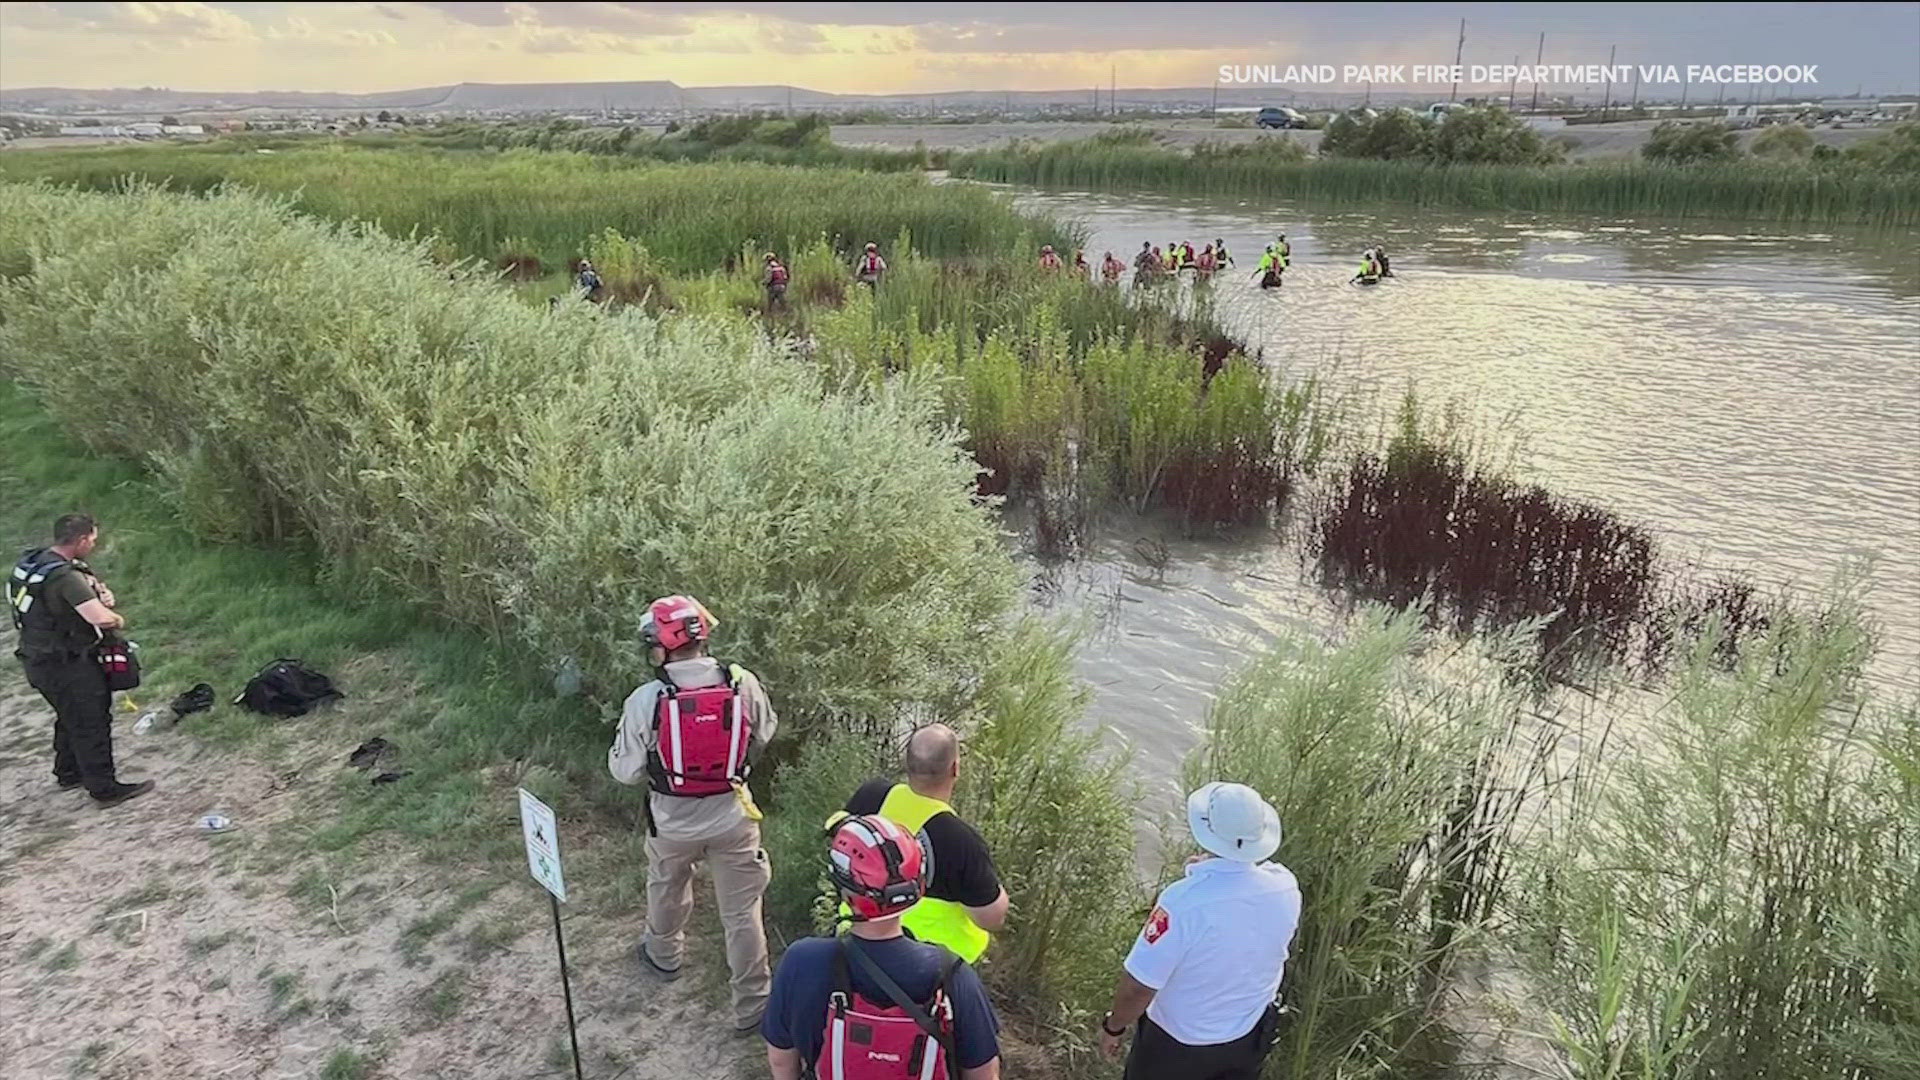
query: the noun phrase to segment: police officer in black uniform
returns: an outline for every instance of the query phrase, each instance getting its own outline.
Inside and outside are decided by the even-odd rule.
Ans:
[[[92,650],[104,633],[125,627],[125,619],[114,611],[114,594],[96,579],[84,560],[97,545],[97,523],[85,514],[68,514],[56,521],[52,546],[27,550],[7,579],[7,601],[19,638],[16,651],[30,683],[54,709],[54,774],[62,790],[82,786],[101,805],[117,805],[153,789],[152,781],[126,785],[116,778],[111,735],[112,690]]]

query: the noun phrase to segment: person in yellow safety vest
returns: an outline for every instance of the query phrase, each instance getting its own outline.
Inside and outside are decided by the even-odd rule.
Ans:
[[[1254,277],[1263,289],[1281,286],[1284,267],[1276,245],[1269,243],[1257,265]]]
[[[857,815],[878,814],[917,834],[932,856],[933,874],[924,898],[903,914],[904,925],[916,939],[945,946],[970,964],[976,963],[991,943],[991,933],[1003,927],[1010,904],[983,837],[953,812],[950,803],[959,775],[959,738],[951,727],[935,723],[916,730],[907,741],[905,756],[906,783],[897,783],[879,777],[862,785],[846,803],[846,812]],[[851,918],[843,905],[841,919]]]
[[[1283,270],[1290,266],[1291,254],[1290,242],[1286,239],[1286,234],[1282,233],[1278,237],[1277,249],[1280,265]]]

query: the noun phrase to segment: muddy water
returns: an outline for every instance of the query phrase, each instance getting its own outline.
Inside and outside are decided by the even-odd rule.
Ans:
[[[1129,260],[1142,241],[1226,239],[1242,269],[1215,282],[1216,307],[1232,330],[1293,372],[1324,371],[1374,402],[1362,410],[1369,423],[1412,382],[1429,401],[1455,401],[1482,430],[1519,443],[1518,474],[1559,492],[1593,501],[1653,528],[1671,558],[1747,572],[1766,585],[1816,591],[1853,559],[1875,559],[1867,603],[1884,636],[1874,680],[1903,692],[1920,685],[1920,273],[1913,235],[1769,230],[1749,227],[1543,219],[1412,211],[1331,213],[1238,201],[1014,191],[1019,204],[1081,220],[1090,228],[1089,261],[1110,249]],[[1304,581],[1298,552],[1281,533],[1188,541],[1150,521],[1110,522],[1097,552],[1041,584],[1056,609],[1086,612],[1091,628],[1080,671],[1096,687],[1096,716],[1141,757],[1138,773],[1166,800],[1177,760],[1194,745],[1213,688],[1278,628],[1324,631],[1336,623],[1335,604]],[[1287,232],[1295,258],[1283,289],[1263,293],[1247,281],[1261,248],[1278,231]],[[1397,277],[1373,289],[1347,285],[1363,245],[1385,242]]]

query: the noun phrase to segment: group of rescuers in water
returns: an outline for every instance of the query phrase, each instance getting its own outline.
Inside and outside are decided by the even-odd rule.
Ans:
[[[1133,260],[1134,285],[1144,286],[1176,278],[1183,271],[1193,271],[1195,281],[1209,281],[1215,273],[1235,268],[1235,262],[1223,239],[1218,239],[1196,251],[1191,241],[1170,243],[1165,250],[1145,240]],[[1292,248],[1284,232],[1265,247],[1252,275],[1263,290],[1280,287],[1292,260]],[[1384,278],[1393,276],[1384,243],[1376,242],[1362,251],[1360,265],[1349,284],[1374,285]],[[772,252],[766,252],[761,280],[770,307],[784,305],[790,274],[788,267]],[[868,242],[853,267],[855,281],[876,288],[888,267],[875,242]],[[588,260],[582,260],[575,281],[582,295],[592,299],[604,284]],[[1101,281],[1116,285],[1128,266],[1107,250],[1098,269]],[[1037,266],[1047,273],[1065,273],[1069,266],[1051,245],[1042,246]],[[1075,251],[1070,270],[1080,277],[1090,277],[1093,271],[1083,251]]]
[[[999,1022],[975,969],[992,951],[993,937],[1020,914],[1019,896],[1008,897],[984,838],[951,805],[961,776],[960,737],[943,723],[919,727],[904,741],[903,779],[876,778],[859,785],[823,827],[823,863],[781,869],[813,879],[823,869],[839,901],[837,933],[795,941],[771,972],[761,904],[773,871],[761,842],[759,813],[748,787],[749,767],[776,733],[778,720],[760,681],[745,667],[710,655],[715,616],[691,596],[669,596],[652,602],[639,630],[655,677],[627,697],[607,764],[617,782],[648,786],[646,926],[637,948],[638,963],[658,977],[676,979],[684,967],[696,863],[707,863],[730,971],[731,1024],[742,1035],[760,1034],[774,1080],[993,1080],[1000,1076]],[[1209,782],[1187,799],[1188,824],[1199,849],[1179,880],[1161,892],[1123,964],[1097,1036],[1104,1054],[1115,1059],[1128,1037],[1126,1080],[1255,1080],[1279,1030],[1277,994],[1302,903],[1294,874],[1271,859],[1281,841],[1278,814],[1252,787]]]

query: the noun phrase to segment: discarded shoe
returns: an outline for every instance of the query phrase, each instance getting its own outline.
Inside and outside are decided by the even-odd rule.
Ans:
[[[384,772],[372,778],[371,783],[376,785],[393,783],[412,774],[410,770]]]
[[[379,759],[396,751],[396,747],[383,738],[376,737],[363,743],[349,755],[348,763],[351,767],[364,770],[373,766]]]
[[[93,793],[92,798],[103,807],[118,805],[153,790],[155,785],[153,781],[149,780],[133,784],[118,783],[112,788],[102,793]]]
[[[210,709],[214,702],[214,691],[209,683],[200,682],[171,701],[170,707],[177,718],[182,718],[193,713]]]

